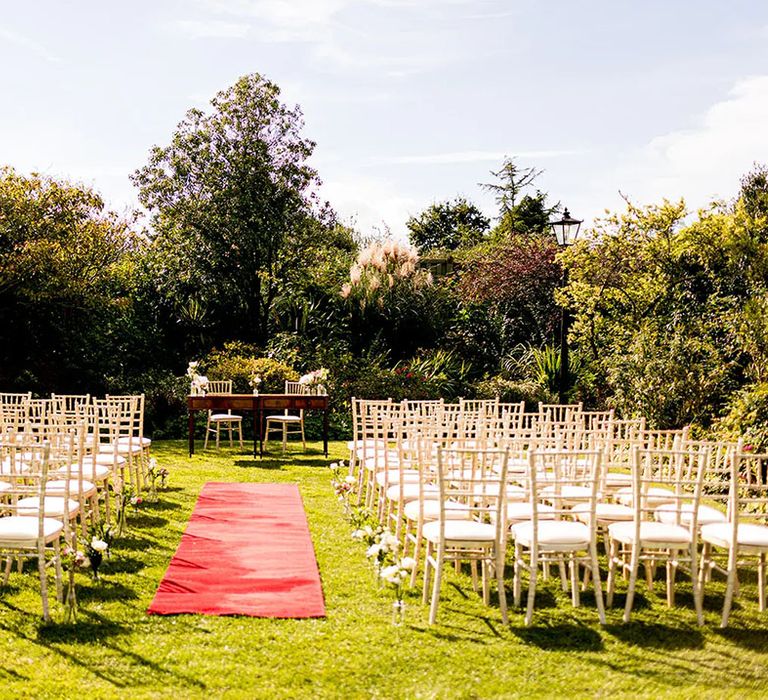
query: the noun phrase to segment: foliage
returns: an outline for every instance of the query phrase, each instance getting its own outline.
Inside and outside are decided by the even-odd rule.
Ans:
[[[768,452],[768,383],[763,383],[748,386],[732,395],[724,416],[715,426],[718,433],[727,439],[735,440],[741,437],[746,445],[752,445],[755,451],[764,453]]]
[[[510,379],[503,375],[496,375],[483,379],[477,383],[475,389],[476,397],[482,399],[490,399],[498,397],[500,401],[508,403],[518,403],[523,400],[530,411],[537,408],[539,402],[551,403],[556,401],[557,395],[548,391],[539,383],[530,379]]]
[[[258,347],[240,342],[234,341],[225,344],[222,349],[213,351],[202,361],[210,380],[232,380],[234,393],[250,393],[252,389],[249,382],[252,376],[259,376],[262,380],[260,391],[264,393],[284,393],[285,381],[297,381],[300,375],[292,368],[274,359],[267,357],[257,357],[260,353]]]
[[[451,251],[461,247],[471,247],[482,242],[490,226],[490,222],[476,206],[462,197],[457,197],[456,200],[433,204],[417,216],[410,217],[406,223],[409,233],[409,239],[421,255],[432,250]]]
[[[528,342],[534,345],[540,345],[550,341],[557,327],[560,314],[554,299],[554,293],[560,282],[562,272],[555,258],[557,249],[553,240],[515,235],[479,250],[467,260],[459,282],[459,295],[467,301],[485,304],[499,317],[502,353],[520,343]]]
[[[576,313],[572,338],[589,355],[604,390],[622,415],[644,414],[652,424],[665,427],[697,422],[706,427],[742,379],[748,345],[740,346],[735,320],[743,316],[746,303],[754,293],[754,283],[765,260],[742,206],[737,204],[730,212],[719,205],[699,214],[699,219],[685,227],[682,222],[686,212],[683,201],[638,209],[630,205],[624,215],[607,217],[590,239],[572,247],[563,257],[571,273],[565,301]]]
[[[301,135],[302,119],[298,106],[291,110],[279,101],[280,89],[257,73],[240,78],[233,87],[219,93],[211,102],[212,112],[190,109],[166,147],[153,147],[148,164],[134,173],[133,182],[140,188],[140,202],[152,212],[156,236],[150,256],[150,265],[168,322],[182,325],[186,331],[202,333],[209,342],[219,342],[237,334],[245,340],[265,341],[269,337],[273,306],[282,289],[303,266],[311,267],[310,253],[323,245],[337,245],[332,214],[326,209],[317,212],[312,193],[318,182],[316,172],[306,164],[315,144]]]
[[[508,237],[517,235],[542,237],[548,232],[549,222],[560,205],[547,206],[547,194],[537,190],[534,195],[521,194],[531,186],[542,172],[531,167],[525,168],[519,167],[513,158],[505,158],[500,170],[491,172],[498,182],[482,184],[482,187],[494,194],[499,208],[499,221],[492,233],[492,238],[498,241]]]
[[[46,392],[98,391],[104,389],[103,375],[120,371],[123,362],[136,358],[146,363],[150,359],[139,351],[135,331],[141,324],[136,322],[132,297],[134,259],[142,252],[142,243],[131,229],[131,223],[106,210],[100,197],[90,189],[36,174],[26,176],[6,167],[0,169],[0,353],[0,380],[5,387]]]

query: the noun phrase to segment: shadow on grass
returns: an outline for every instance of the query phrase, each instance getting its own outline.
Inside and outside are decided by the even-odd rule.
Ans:
[[[768,651],[768,632],[764,629],[748,629],[733,627],[729,627],[724,629],[718,628],[713,630],[715,634],[736,645],[753,651],[764,652]]]
[[[91,644],[97,642],[103,643],[108,638],[130,633],[130,628],[95,613],[81,610],[76,623],[59,623],[55,624],[47,623],[41,624],[37,638],[37,642],[49,648],[51,644],[66,643]],[[78,589],[78,601],[83,601],[88,597],[84,595],[88,589]]]
[[[576,625],[556,625],[550,626],[511,628],[511,632],[523,642],[537,647],[544,650],[571,651],[583,652],[588,651],[593,652],[602,651],[604,647],[602,639],[598,631],[587,627]]]
[[[235,466],[242,468],[251,468],[273,470],[281,470],[284,464],[273,459],[268,459],[262,460],[252,458],[250,459],[239,459],[234,462]]]
[[[79,586],[77,589],[77,596],[80,601],[97,601],[134,600],[139,597],[133,589],[119,583],[110,581],[108,578],[102,578],[101,584],[92,584],[89,586]]]
[[[132,551],[135,550],[146,551],[150,546],[155,544],[154,540],[129,532],[117,539],[114,545],[115,549]]]
[[[108,561],[103,564],[105,575],[127,573],[131,574],[136,573],[142,570],[146,567],[146,562],[138,558],[125,556],[117,554],[111,557]]]
[[[82,667],[97,677],[120,689],[136,682],[130,674],[127,678],[122,670],[109,671],[103,670],[88,662],[88,659],[69,652],[56,645],[60,643],[90,643],[99,642],[101,647],[127,659],[134,664],[161,677],[171,677],[188,686],[205,689],[206,685],[200,681],[186,674],[168,670],[159,664],[135,652],[127,650],[107,641],[109,637],[114,637],[130,630],[122,625],[113,622],[95,613],[90,612],[81,617],[76,624],[66,625],[44,625],[39,628],[37,643],[62,657],[73,664]]]
[[[705,637],[699,629],[691,627],[674,627],[657,623],[631,622],[626,624],[608,625],[604,627],[605,631],[625,643],[630,645],[639,647],[671,650],[682,649],[699,649],[704,647]]]
[[[26,681],[30,680],[28,676],[23,675],[14,670],[0,667],[0,680],[17,681]]]

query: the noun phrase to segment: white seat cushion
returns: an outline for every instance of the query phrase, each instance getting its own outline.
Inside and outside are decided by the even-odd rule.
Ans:
[[[599,523],[612,522],[629,521],[633,520],[634,512],[630,507],[621,504],[598,502],[596,505],[596,518]],[[575,505],[571,510],[581,522],[587,522],[589,514],[589,503],[581,503]]]
[[[104,453],[96,455],[88,455],[84,457],[83,462],[86,464],[91,464],[94,462],[99,465],[108,466],[120,466],[125,465],[127,461],[125,457],[118,455],[120,454],[115,455],[113,451],[110,453]]]
[[[25,462],[23,455],[20,455],[14,462],[12,466],[10,457],[6,456],[0,462],[0,475],[4,475],[19,474],[29,472],[30,466],[26,460]]]
[[[0,494],[1,494],[5,493],[11,489],[11,484],[8,482],[4,481],[0,481]]]
[[[84,478],[91,481],[102,481],[108,478],[112,473],[111,467],[89,461],[82,464],[82,473]],[[76,464],[71,464],[73,465],[60,467],[56,472],[62,476],[68,476],[71,478],[77,478],[80,471],[80,465]]]
[[[267,422],[288,423],[299,423],[303,420],[300,416],[292,415],[272,415],[267,417]],[[232,416],[229,417],[232,418]]]
[[[64,494],[66,487],[66,482],[63,480],[55,480],[51,481],[46,484],[46,492],[53,494]],[[96,487],[91,481],[82,480],[82,496],[88,497],[96,493]],[[69,491],[71,495],[77,495],[81,493],[79,483],[77,479],[69,479]]]
[[[104,454],[113,455],[116,450],[118,454],[138,454],[142,452],[142,447],[138,444],[118,443],[114,444],[103,443],[99,445],[99,454]]]
[[[590,532],[588,527],[581,522],[558,520],[539,520],[538,525],[538,535],[537,540],[540,547],[550,550],[556,550],[562,548],[569,550],[588,547],[590,540]],[[532,544],[534,535],[533,522],[529,521],[513,525],[511,529],[512,535],[516,542],[528,547]]]
[[[243,417],[239,415],[227,414],[212,414],[209,419],[212,422],[241,422]]]
[[[419,483],[402,483],[403,499],[406,502],[419,499],[420,494]],[[400,491],[401,485],[397,484],[387,488],[386,495],[386,499],[394,501],[399,501],[401,496]],[[435,497],[439,496],[439,488],[435,485],[428,484],[423,486],[423,493],[428,496]]]
[[[74,517],[77,513],[79,509],[79,502],[70,499],[65,503],[64,497],[50,496],[46,496],[44,502],[44,515],[51,518]],[[20,499],[17,504],[18,508],[17,513],[21,516],[36,516],[39,509],[39,497],[33,496]]]
[[[145,447],[149,447],[151,444],[151,439],[147,437],[142,437],[134,436],[130,439],[128,436],[118,437],[117,443],[126,443],[130,442],[134,444],[139,444]]]
[[[640,524],[640,544],[645,546],[686,545],[691,542],[691,534],[687,528],[677,525],[643,520]],[[620,522],[609,525],[608,531],[611,538],[626,544],[635,544],[635,522]]]
[[[726,515],[712,506],[700,505],[698,509],[698,522],[699,526],[710,523],[726,522]],[[655,511],[656,519],[664,523],[675,523],[675,515],[676,505],[671,503],[659,506]],[[680,522],[684,525],[690,525],[693,508],[691,504],[682,504],[680,510]]]
[[[496,528],[493,524],[483,523],[472,520],[445,520],[445,540],[453,542],[494,542],[496,535]],[[433,543],[438,542],[440,538],[440,521],[433,521],[423,525],[422,532],[424,538]]]
[[[552,500],[559,494],[560,500],[568,502],[590,500],[592,492],[591,487],[568,484],[561,484],[558,490],[553,484],[540,490],[540,497],[545,499]]]
[[[405,469],[401,471],[398,469],[391,469],[386,471],[380,471],[376,473],[376,481],[379,486],[384,486],[385,484],[399,484],[402,476],[403,483],[418,483],[420,476],[418,470],[409,469]]]
[[[531,503],[527,501],[525,502],[513,502],[507,503],[506,509],[507,521],[511,524],[528,521],[533,517]],[[537,504],[537,510],[539,518],[549,520],[554,519],[554,510],[553,506],[546,504]]]
[[[469,506],[465,504],[449,501],[446,506],[445,516],[447,520],[460,520],[467,519],[470,514]],[[423,500],[423,517],[425,522],[439,519],[440,515],[440,504],[439,500]],[[419,499],[408,502],[404,507],[404,515],[410,520],[417,521],[419,517]]]
[[[763,549],[768,549],[768,526],[749,523],[739,523],[737,533],[737,542],[740,547]],[[701,526],[701,536],[704,541],[719,547],[730,548],[732,533],[732,523],[728,522],[710,523]]]
[[[632,481],[632,477],[630,473],[616,472],[609,472],[604,477],[606,488],[615,489],[626,487],[631,487]]]
[[[364,465],[366,469],[373,471],[385,470],[385,467],[396,470],[399,464],[399,456],[397,452],[392,451],[385,456],[383,453],[376,455],[372,454],[364,458]]]
[[[39,528],[37,517],[21,516],[0,517],[0,546],[31,547],[36,547]],[[43,518],[43,524],[44,536],[47,541],[57,536],[63,529],[63,522],[49,518]]]
[[[649,487],[646,492],[647,496],[646,502],[648,506],[660,505],[667,503],[674,502],[675,498],[672,490],[662,487]],[[632,506],[634,497],[632,486],[619,489],[616,493],[616,499],[618,502],[628,506]]]

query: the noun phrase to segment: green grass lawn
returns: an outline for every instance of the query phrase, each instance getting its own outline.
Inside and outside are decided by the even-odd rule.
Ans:
[[[768,614],[758,613],[754,578],[747,577],[727,630],[717,630],[724,586],[718,580],[708,585],[705,603],[707,627],[696,627],[689,582],[680,574],[677,609],[666,609],[662,583],[652,595],[640,584],[633,623],[623,626],[619,607],[608,611],[608,626],[600,628],[590,594],[584,594],[583,607],[574,611],[567,596],[550,583],[539,590],[533,627],[525,629],[521,612],[512,609],[509,628],[501,624],[498,607],[485,608],[472,590],[469,576],[447,570],[438,624],[430,628],[417,591],[409,593],[406,626],[391,626],[391,592],[376,588],[361,544],[351,541],[349,526],[331,489],[329,472],[316,442],[308,453],[254,460],[246,451],[208,450],[188,459],[184,442],[153,444],[158,463],[171,469],[169,489],[129,519],[130,533],[114,545],[112,558],[104,563],[100,585],[79,574],[80,619],[76,625],[63,625],[64,606],[53,604],[54,623],[42,624],[34,566],[28,564],[23,575],[14,573],[0,600],[0,697],[73,698],[129,697],[366,698],[458,698],[536,696],[764,697],[768,691]],[[148,616],[145,612],[176,548],[203,483],[207,481],[296,481],[300,486],[320,568],[328,616],[319,620],[274,620],[234,617]],[[332,458],[344,457],[342,444],[332,444]]]

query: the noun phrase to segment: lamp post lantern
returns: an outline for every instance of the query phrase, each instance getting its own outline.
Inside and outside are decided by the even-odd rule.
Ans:
[[[567,337],[570,324],[570,312],[564,305],[561,312],[561,328],[560,339],[561,343],[560,354],[559,400],[561,404],[567,403],[567,395],[569,380],[569,362]],[[564,249],[573,244],[578,237],[582,221],[572,217],[566,207],[561,220],[549,222],[559,246]],[[563,287],[567,286],[567,269],[563,270]]]

